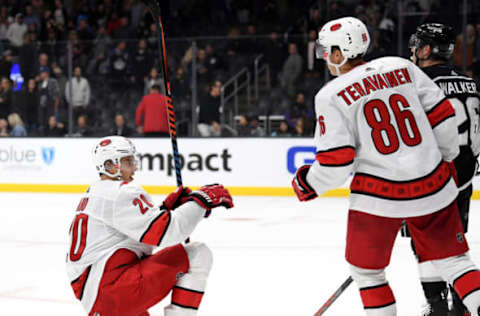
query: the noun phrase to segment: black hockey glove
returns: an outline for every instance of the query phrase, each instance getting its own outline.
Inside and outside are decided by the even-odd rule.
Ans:
[[[315,190],[308,184],[306,177],[309,170],[311,166],[309,165],[304,165],[298,169],[292,182],[292,186],[297,196],[300,201],[308,201],[313,199],[317,197]]]

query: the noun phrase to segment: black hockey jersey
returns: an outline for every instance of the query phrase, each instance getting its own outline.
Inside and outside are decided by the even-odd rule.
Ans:
[[[466,75],[456,71],[452,65],[448,64],[439,64],[423,68],[422,69],[443,91],[455,109],[455,113],[458,126],[460,150],[460,153],[454,161],[458,173],[459,181],[459,187],[461,190],[465,188],[470,184],[475,172],[477,157],[480,151],[479,110],[480,100],[475,81]]]

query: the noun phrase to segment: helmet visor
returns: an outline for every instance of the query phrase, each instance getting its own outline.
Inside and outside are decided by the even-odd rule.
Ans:
[[[318,38],[315,42],[315,54],[317,59],[322,59],[326,60],[328,56],[329,52],[327,47],[323,46],[320,42]]]
[[[412,34],[409,40],[409,48],[420,48],[424,46],[425,45],[423,41],[419,38],[418,38],[416,34]]]

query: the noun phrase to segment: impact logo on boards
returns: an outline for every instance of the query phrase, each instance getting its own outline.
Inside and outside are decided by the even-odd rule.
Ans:
[[[287,169],[289,173],[294,174],[299,167],[306,164],[312,164],[315,160],[316,151],[316,147],[312,146],[295,146],[288,149],[287,154]]]
[[[184,155],[180,154],[179,157],[180,166],[183,171],[185,169],[191,172],[200,172],[204,171],[215,172],[231,172],[232,168],[230,165],[230,160],[232,156],[227,149],[223,149],[221,152],[205,153],[191,153]],[[166,154],[158,152],[156,153],[138,153],[139,167],[140,171],[166,171],[167,176],[172,176],[175,172],[175,167],[173,155],[170,153]]]
[[[55,147],[41,147],[37,148],[27,147],[20,147],[12,145],[8,147],[0,147],[0,166],[16,169],[41,169],[42,166],[51,166],[55,159]]]

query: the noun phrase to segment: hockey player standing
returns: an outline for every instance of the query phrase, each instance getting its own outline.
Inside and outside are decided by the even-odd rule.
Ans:
[[[472,182],[476,169],[476,161],[480,150],[479,109],[480,100],[474,80],[463,74],[456,71],[449,61],[454,50],[455,36],[452,28],[446,25],[430,23],[421,25],[411,37],[409,45],[412,52],[411,60],[416,64],[441,88],[455,109],[459,138],[460,152],[454,161],[455,166],[458,173],[458,181],[459,193],[457,199],[457,203],[464,232],[467,232],[470,201],[472,193]],[[430,262],[419,263],[420,280],[428,303],[423,315],[436,316],[447,316],[448,312],[447,292],[448,292],[446,283]],[[455,311],[455,315],[464,316],[465,312],[461,302],[456,294],[452,292]]]
[[[389,263],[394,241],[404,219],[416,245],[419,262],[431,261],[444,279],[450,282],[473,315],[477,315],[480,304],[480,272],[466,254],[468,250],[456,204],[457,188],[454,178],[455,170],[452,162],[459,152],[454,110],[440,88],[410,61],[396,57],[384,57],[365,63],[363,58],[370,41],[366,27],[359,19],[348,17],[331,21],[324,25],[319,33],[317,55],[324,58],[331,73],[338,77],[324,86],[315,97],[317,124],[314,138],[317,149],[316,161],[311,166],[306,165],[299,168],[292,182],[297,197],[302,201],[308,201],[327,191],[344,183],[353,171],[346,242],[346,259],[350,264],[352,276],[358,287],[367,316],[396,316],[395,297],[386,279],[384,269]]]
[[[129,139],[119,136],[112,136],[100,139],[93,150],[95,165],[101,179],[91,184],[77,208],[75,217],[70,228],[69,251],[67,255],[67,273],[76,297],[80,300],[89,316],[148,316],[147,309],[156,304],[172,291],[171,304],[165,308],[165,316],[195,316],[201,301],[212,262],[212,253],[204,243],[194,242],[185,245],[181,244],[192,232],[200,220],[212,209],[219,206],[232,207],[233,203],[229,192],[221,185],[213,185],[205,186],[193,192],[187,188],[180,187],[166,198],[161,207],[154,206],[151,198],[139,185],[132,182],[136,167],[135,157],[136,153],[135,147]],[[162,247],[160,251],[152,254],[155,247]]]

